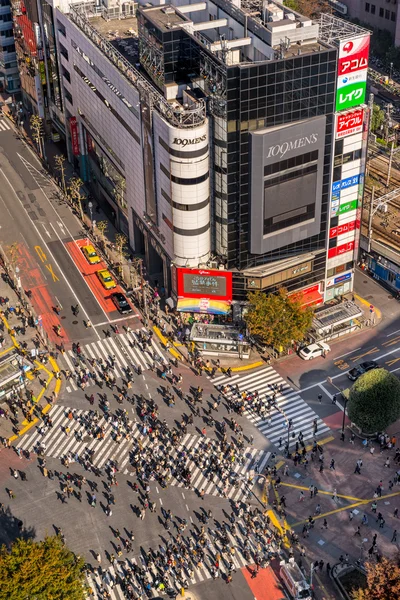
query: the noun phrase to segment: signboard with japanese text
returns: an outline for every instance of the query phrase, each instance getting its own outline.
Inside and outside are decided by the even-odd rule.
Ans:
[[[78,126],[77,122],[76,117],[71,117],[70,119],[70,123],[71,141],[73,154],[78,157],[80,153],[79,143],[79,139]]]
[[[340,43],[339,51],[338,72],[338,76],[351,74],[358,71],[368,69],[368,64],[370,41],[370,35],[368,34],[352,40],[344,41]]]
[[[340,42],[339,50],[338,73],[336,99],[336,111],[340,111],[363,104],[365,100],[368,69],[368,63],[370,40],[370,35],[366,34],[354,39]]]
[[[353,251],[355,246],[354,241],[349,241],[349,242],[333,248],[328,249],[328,259],[334,257],[339,256],[348,252]]]
[[[349,112],[343,113],[336,115],[336,139],[340,139],[348,136],[354,134],[359,133],[363,130],[364,114],[364,109],[360,108]]]
[[[334,227],[331,228],[329,232],[329,238],[331,239],[335,237],[349,233],[353,231],[357,228],[357,222],[355,219],[354,221]]]
[[[227,271],[181,268],[177,268],[177,292],[178,298],[191,298],[212,299],[228,301],[232,301],[232,273]]]

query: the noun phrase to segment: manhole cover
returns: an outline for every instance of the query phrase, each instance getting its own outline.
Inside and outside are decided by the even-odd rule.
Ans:
[[[363,283],[368,283],[368,280],[363,280]]]
[[[76,324],[80,323],[78,322],[80,321],[75,320],[71,323]]]
[[[61,316],[61,320],[67,319],[66,318],[65,314],[64,316]]]
[[[87,443],[88,442],[92,440],[93,439],[89,436],[85,436],[83,439],[83,442]]]

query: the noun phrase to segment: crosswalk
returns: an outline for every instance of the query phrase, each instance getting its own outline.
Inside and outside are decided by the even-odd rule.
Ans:
[[[103,598],[102,592],[106,590],[111,600],[122,600],[141,597],[160,598],[160,592],[154,588],[146,593],[138,579],[133,576],[131,586],[125,593],[120,583],[125,577],[128,570],[134,570],[136,566],[147,569],[153,583],[161,578],[155,566],[149,567],[146,563],[143,554],[116,561],[109,567],[101,569],[101,573],[96,569],[87,574],[87,582],[92,594],[87,598]],[[237,571],[253,563],[253,558],[256,553],[260,556],[260,543],[251,536],[245,536],[245,525],[243,519],[238,519],[236,532],[234,536],[228,529],[227,534],[232,547],[235,548],[235,553],[230,557]],[[213,535],[213,531],[208,529],[206,533],[205,554],[205,560],[201,564],[193,565],[191,573],[186,567],[183,572],[187,585],[194,585],[213,578],[211,566],[215,561],[216,554],[221,554],[222,546]],[[170,597],[176,597],[181,588],[172,573],[166,576],[166,590],[171,591]],[[228,561],[223,553],[217,577],[225,577],[228,572]],[[244,556],[243,549],[247,543],[250,554],[250,561]],[[275,553],[277,549],[273,543],[270,548]],[[261,553],[261,558],[267,559],[267,554]]]
[[[110,364],[111,357],[115,356],[115,360],[114,373],[117,378],[122,378],[126,377],[125,369],[129,367],[134,370],[139,365],[143,371],[148,369],[155,363],[165,363],[167,362],[161,350],[153,339],[144,352],[140,345],[137,332],[133,332],[126,333],[121,333],[113,337],[106,338],[90,343],[81,346],[81,353],[79,356],[72,350],[67,351],[61,356],[67,368],[73,375],[77,367],[88,367],[87,358],[96,360],[92,370],[102,377],[100,362],[102,360]],[[76,378],[72,377],[67,380],[66,389],[67,393],[78,389]],[[86,386],[96,385],[94,379],[89,377]]]
[[[11,128],[11,127],[7,121],[6,121],[4,117],[2,118],[0,118],[0,131],[4,131],[12,129]]]
[[[114,419],[102,417],[98,423],[99,427],[103,427],[104,436],[101,440],[88,435],[87,425],[90,419],[90,412],[73,409],[73,419],[68,418],[71,409],[57,404],[48,412],[54,426],[47,428],[42,424],[36,431],[26,437],[16,446],[23,451],[34,451],[42,445],[48,458],[64,458],[68,456],[70,461],[79,461],[87,450],[93,451],[92,464],[101,470],[110,459],[118,463],[120,473],[126,476],[136,475],[130,467],[131,453],[138,441],[144,450],[151,442],[149,437],[143,434],[142,424],[135,422],[131,423],[131,439],[122,439],[117,441]],[[191,476],[190,484],[193,489],[199,491],[204,489],[205,494],[229,498],[236,501],[248,494],[249,484],[254,482],[253,471],[262,472],[268,461],[270,453],[250,447],[244,450],[242,462],[236,461],[232,466],[229,479],[223,483],[217,476],[211,481],[207,469],[201,469],[191,460],[187,463]],[[197,449],[202,452],[203,444],[210,440],[199,435],[186,434],[171,456],[174,460],[183,449],[188,456]],[[184,482],[172,476],[168,485],[184,487]],[[159,451],[161,457],[163,449]]]
[[[300,431],[303,435],[303,441],[314,439],[314,419],[316,419],[317,427],[316,437],[329,432],[329,428],[301,397],[270,365],[247,374],[233,373],[231,377],[224,375],[214,378],[213,382],[216,387],[223,386],[238,386],[240,392],[246,392],[251,393],[257,391],[260,398],[264,399],[266,395],[272,397],[274,386],[278,386],[276,396],[276,408],[272,408],[268,417],[261,417],[254,410],[248,409],[243,413],[271,442],[283,448],[287,442],[288,431],[287,424],[288,419],[292,419],[292,425],[289,435],[289,447],[295,446]],[[229,397],[235,394],[232,388],[225,394]]]

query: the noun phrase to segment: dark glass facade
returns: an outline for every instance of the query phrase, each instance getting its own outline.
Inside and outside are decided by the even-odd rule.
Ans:
[[[243,270],[313,251],[324,250],[326,237],[331,163],[336,62],[336,50],[332,49],[293,58],[242,67],[228,68],[227,79],[228,114],[228,269]],[[259,255],[249,254],[250,218],[250,165],[249,132],[312,118],[320,115],[327,115],[324,164],[321,230],[319,234],[305,240]],[[294,289],[299,287],[300,282],[305,285],[319,281],[325,277],[325,253],[321,252],[314,262],[314,271],[301,278],[291,280],[288,287]],[[234,296],[245,296],[244,279],[237,274],[234,278]]]

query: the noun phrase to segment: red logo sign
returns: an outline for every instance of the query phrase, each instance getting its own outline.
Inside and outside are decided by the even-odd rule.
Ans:
[[[80,154],[79,141],[78,127],[76,117],[71,117],[70,120],[70,128],[71,136],[72,150],[74,155],[77,156]]]
[[[338,76],[349,74],[364,69],[368,68],[369,47],[370,41],[370,36],[368,35],[356,39],[356,40],[346,42],[340,45],[338,68]]]
[[[354,46],[353,42],[351,41],[347,42],[343,45],[342,51],[348,53],[352,51]]]
[[[336,138],[342,138],[362,131],[364,118],[364,109],[359,109],[346,113],[337,115],[336,128]]]
[[[353,231],[359,226],[356,220],[353,221],[342,225],[339,225],[330,229],[329,236],[330,239]]]
[[[355,241],[351,241],[347,243],[328,250],[328,258],[332,258],[354,250],[355,245]]]

